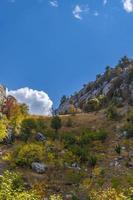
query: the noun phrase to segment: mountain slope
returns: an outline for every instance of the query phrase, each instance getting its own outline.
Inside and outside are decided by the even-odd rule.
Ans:
[[[81,111],[88,112],[98,110],[107,106],[114,103],[117,106],[122,106],[128,103],[129,104],[133,104],[133,60],[128,58],[125,56],[119,61],[118,65],[113,68],[112,68],[108,66],[107,65],[105,73],[101,75],[101,74],[97,75],[96,80],[85,85],[83,87],[80,91],[69,97],[63,96],[61,100],[61,102],[57,111],[58,114],[64,114],[76,112],[83,112]]]

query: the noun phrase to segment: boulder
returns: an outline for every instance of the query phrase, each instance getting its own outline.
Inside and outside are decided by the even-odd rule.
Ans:
[[[42,163],[37,162],[33,162],[31,165],[33,171],[34,171],[41,174],[41,173],[45,173],[47,169],[47,165],[46,165]]]
[[[39,141],[45,141],[46,139],[46,138],[42,133],[38,132],[35,137],[36,140]]]

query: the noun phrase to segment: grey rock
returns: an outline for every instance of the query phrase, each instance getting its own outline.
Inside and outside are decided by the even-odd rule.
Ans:
[[[127,167],[132,168],[133,168],[133,162],[129,162],[127,165]]]
[[[48,166],[42,163],[37,162],[33,162],[31,165],[33,171],[37,172],[38,173],[45,173],[48,167],[46,167]]]
[[[70,194],[66,194],[66,200],[72,200],[72,195]]]
[[[121,148],[123,151],[126,150],[126,149],[123,145]]]
[[[42,133],[38,132],[35,137],[36,140],[39,141],[45,141],[46,139],[46,138]]]
[[[75,168],[79,168],[78,162],[77,164],[76,162],[72,164],[72,167]]]

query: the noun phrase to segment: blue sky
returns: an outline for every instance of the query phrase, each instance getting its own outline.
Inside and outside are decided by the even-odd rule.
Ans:
[[[133,0],[127,0],[58,0],[60,1],[52,0],[0,0],[0,67],[1,71],[0,82],[6,85],[10,90],[14,90],[25,87],[33,88],[33,89],[45,91],[54,102],[54,106],[58,105],[60,98],[63,94],[70,95],[81,88],[83,84],[95,79],[96,74],[102,73],[107,65],[114,66],[122,55],[128,55],[129,57],[133,57]]]

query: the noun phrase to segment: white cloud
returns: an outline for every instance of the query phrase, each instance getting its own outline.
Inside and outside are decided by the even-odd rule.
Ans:
[[[81,20],[82,20],[83,17],[82,16],[83,13],[87,13],[89,10],[88,5],[83,5],[79,6],[81,5],[76,5],[73,10],[72,12],[75,18]]]
[[[97,11],[95,11],[94,14],[94,16],[97,16],[95,17],[99,16],[99,12]]]
[[[103,0],[103,3],[105,6],[108,2],[108,0]]]
[[[17,99],[19,103],[25,103],[29,106],[30,112],[31,114],[42,115],[50,115],[51,113],[51,111],[53,103],[50,99],[48,95],[43,91],[34,90],[27,87],[23,88],[21,88],[17,90],[14,90],[8,91],[8,95],[9,94],[13,96]]]
[[[133,12],[133,0],[123,0],[123,6],[125,11],[129,13],[132,12]]]
[[[15,3],[15,0],[9,0],[10,3]]]
[[[51,6],[56,7],[60,6],[59,5],[57,0],[50,0],[49,2]]]

